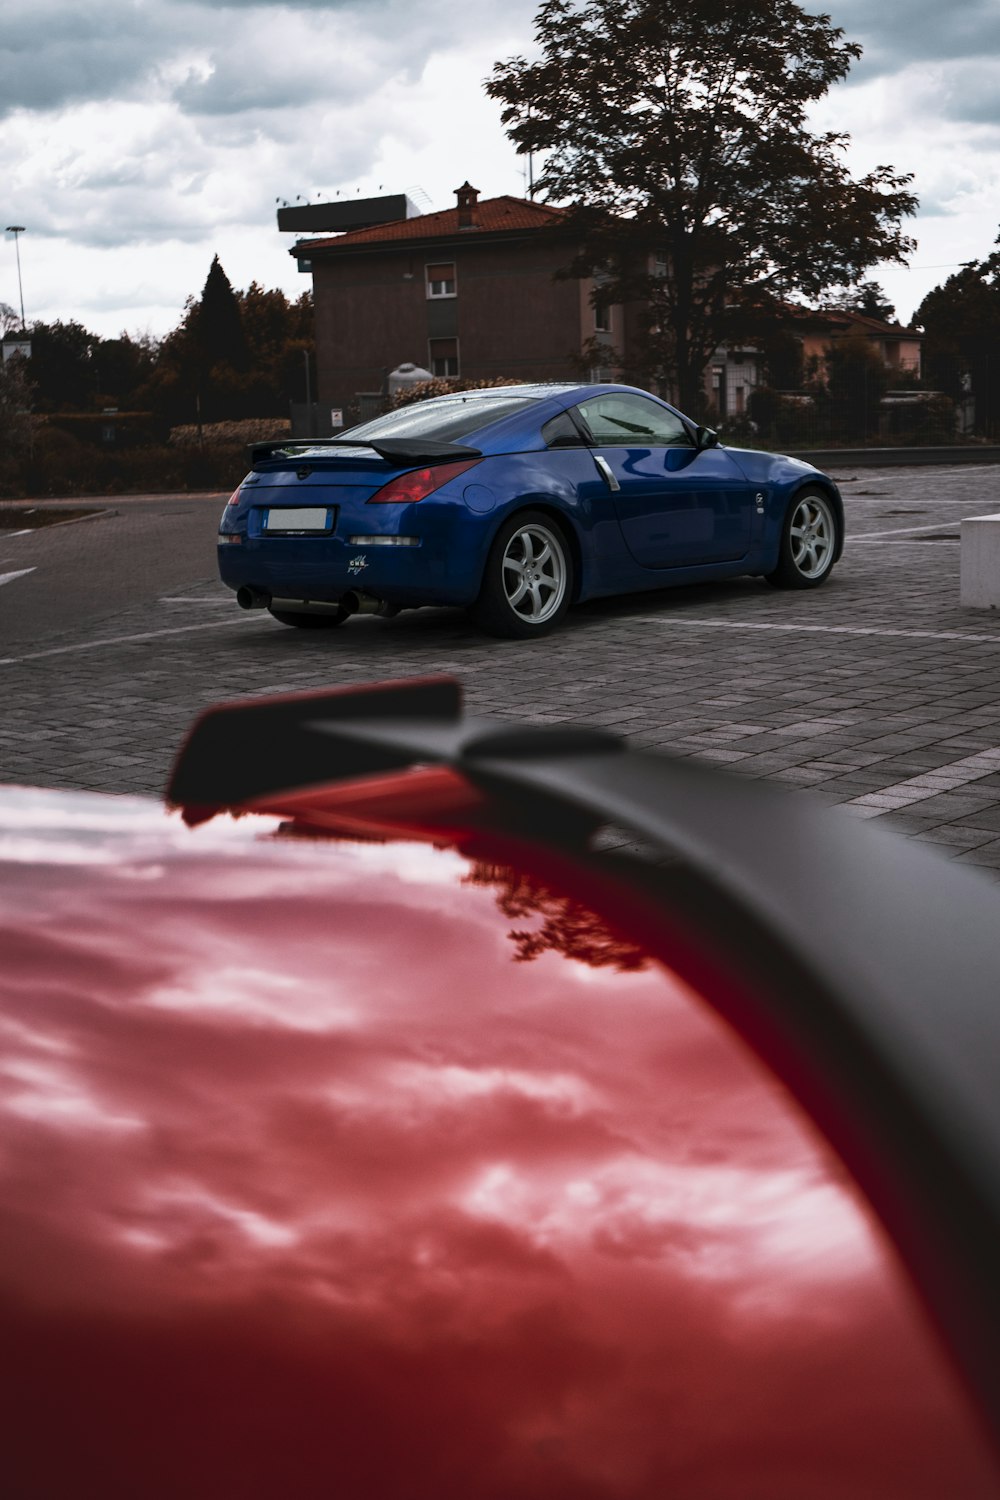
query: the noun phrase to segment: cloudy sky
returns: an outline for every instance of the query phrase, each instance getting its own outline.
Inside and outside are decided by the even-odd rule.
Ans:
[[[24,224],[20,245],[26,319],[75,319],[103,336],[147,331],[158,337],[177,324],[187,294],[199,295],[215,252],[236,288],[256,281],[296,296],[309,285],[287,253],[292,238],[276,231],[276,202],[406,191],[426,210],[451,205],[454,189],[467,177],[487,196],[525,193],[524,170],[480,85],[495,60],[529,50],[537,0],[472,0],[228,0],[4,0],[0,34],[0,224]],[[887,267],[875,271],[904,319],[961,262],[991,251],[1000,219],[1000,4],[995,0],[880,0],[828,0],[833,20],[865,48],[865,57],[815,111],[814,126],[851,133],[850,166],[859,173],[883,161],[913,174],[922,209],[909,228],[919,242],[909,270]],[[19,305],[14,242],[0,239],[0,302]]]

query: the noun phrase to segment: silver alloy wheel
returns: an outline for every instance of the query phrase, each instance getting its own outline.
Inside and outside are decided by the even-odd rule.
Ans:
[[[836,525],[831,505],[824,497],[814,493],[805,496],[800,500],[792,516],[789,531],[789,541],[792,560],[797,570],[805,579],[821,578],[832,564],[836,540]]]
[[[567,586],[567,570],[563,542],[554,532],[534,521],[519,527],[510,538],[504,551],[501,568],[504,591],[508,605],[520,619],[531,625],[541,625],[550,619],[560,608]]]

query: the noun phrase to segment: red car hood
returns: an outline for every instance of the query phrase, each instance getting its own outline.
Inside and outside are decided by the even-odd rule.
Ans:
[[[996,1494],[995,1473],[882,1235],[796,1105],[735,1036],[679,981],[577,906],[513,872],[421,844],[274,839],[275,819],[218,820],[196,831],[140,800],[11,791],[0,794],[0,1181],[4,1460],[8,1493],[24,1496],[319,1496],[569,1500],[973,1496]]]

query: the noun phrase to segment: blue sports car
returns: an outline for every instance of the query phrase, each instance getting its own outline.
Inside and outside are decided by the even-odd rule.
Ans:
[[[553,629],[577,600],[750,574],[782,587],[812,588],[826,580],[843,548],[842,500],[833,480],[799,459],[720,446],[716,435],[647,392],[621,385],[544,384],[512,386],[450,394],[389,412],[334,439],[254,444],[251,471],[230,499],[219,527],[220,574],[244,608],[265,608],[281,623],[306,628],[335,627],[357,612],[389,615],[423,605],[466,607],[484,629],[500,636],[530,638]]]

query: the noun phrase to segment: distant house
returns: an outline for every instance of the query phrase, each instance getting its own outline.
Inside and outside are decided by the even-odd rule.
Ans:
[[[290,252],[311,269],[314,292],[318,393],[322,409],[356,407],[359,394],[385,392],[390,371],[409,361],[439,376],[469,379],[563,380],[581,378],[577,360],[589,339],[623,348],[622,308],[592,305],[593,281],[553,278],[572,255],[572,246],[560,232],[560,209],[507,195],[480,201],[478,191],[466,181],[457,191],[455,207],[296,243]],[[610,379],[610,365],[593,370],[593,378]]]
[[[905,328],[894,322],[888,322],[856,312],[833,309],[812,310],[788,304],[788,328],[801,340],[804,359],[818,358],[821,369],[828,345],[851,334],[860,334],[874,347],[885,364],[892,370],[909,371],[915,380],[920,378],[923,334],[912,328]]]
[[[890,371],[909,372],[915,382],[921,379],[923,334],[917,330],[854,312],[837,309],[810,309],[788,302],[777,325],[784,332],[790,334],[800,346],[803,369],[807,373],[812,365],[821,379],[825,369],[827,350],[840,339],[858,333],[869,342]],[[717,351],[706,372],[706,396],[713,403],[720,421],[740,417],[746,412],[752,390],[769,382],[762,351],[754,346],[722,346]]]
[[[721,423],[728,419],[742,417],[748,410],[749,398],[754,389],[765,383],[765,374],[760,351],[756,348],[721,346],[715,353],[706,371],[704,388],[706,397],[714,411],[713,419]]]

